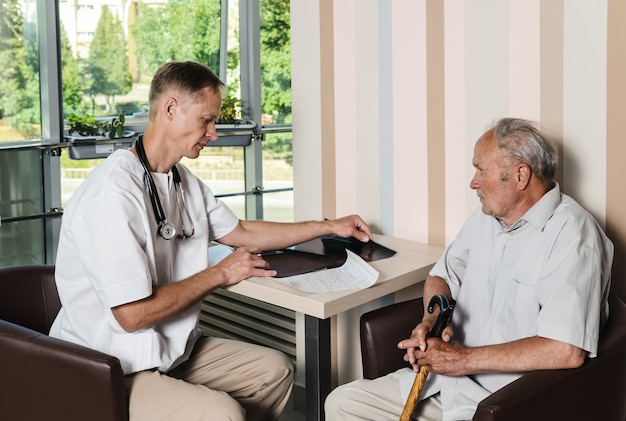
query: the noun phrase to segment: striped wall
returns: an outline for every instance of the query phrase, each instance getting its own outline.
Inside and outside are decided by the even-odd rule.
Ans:
[[[292,46],[295,210],[297,219],[332,217],[358,212],[380,233],[443,245],[451,241],[469,213],[478,205],[475,193],[468,188],[473,169],[471,163],[474,142],[494,120],[508,115],[536,120],[559,145],[561,163],[557,176],[564,192],[574,197],[598,219],[616,245],[613,288],[626,298],[626,129],[626,1],[617,0],[292,0]]]

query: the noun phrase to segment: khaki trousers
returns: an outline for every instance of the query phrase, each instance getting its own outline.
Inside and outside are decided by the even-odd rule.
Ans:
[[[362,379],[340,386],[331,392],[325,402],[325,411],[326,419],[330,421],[361,421],[365,420],[376,421],[387,421],[391,420],[398,421],[403,411],[405,403],[402,398],[399,383],[399,374],[395,372],[373,380]],[[418,402],[412,418],[419,421],[441,421],[443,417],[442,408],[439,393],[434,396]]]
[[[129,406],[130,421],[148,421],[167,420],[171,421],[218,420],[277,420],[288,400],[293,385],[294,369],[292,361],[281,351],[242,342],[210,337],[201,339],[197,343],[188,361],[164,374],[157,371],[145,371],[126,376],[126,382]]]

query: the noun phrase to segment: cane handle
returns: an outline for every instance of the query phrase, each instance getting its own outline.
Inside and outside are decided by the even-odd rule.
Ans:
[[[443,294],[437,294],[431,298],[427,310],[429,313],[433,313],[435,305],[439,305],[440,311],[433,329],[429,332],[428,337],[441,337],[444,329],[451,321],[452,315],[455,305],[455,300],[449,301]],[[425,383],[427,377],[430,371],[430,366],[422,365],[416,375],[402,413],[400,421],[409,421],[414,411]]]

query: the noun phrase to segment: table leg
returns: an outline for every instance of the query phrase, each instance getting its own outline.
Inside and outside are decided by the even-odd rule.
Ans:
[[[325,421],[324,408],[324,402],[331,390],[331,347],[330,318],[324,319],[319,319],[313,316],[305,315],[305,381],[306,389],[305,393],[306,399],[306,421]]]

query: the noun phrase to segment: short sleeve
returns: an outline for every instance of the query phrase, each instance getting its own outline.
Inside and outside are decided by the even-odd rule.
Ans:
[[[145,228],[147,226],[146,215],[130,197],[113,191],[95,197],[82,209],[81,215],[75,215],[72,225],[72,232],[76,245],[82,252],[78,255],[89,281],[102,304],[108,308],[145,298],[152,293],[150,277],[147,269],[146,256],[142,246],[148,241]]]

